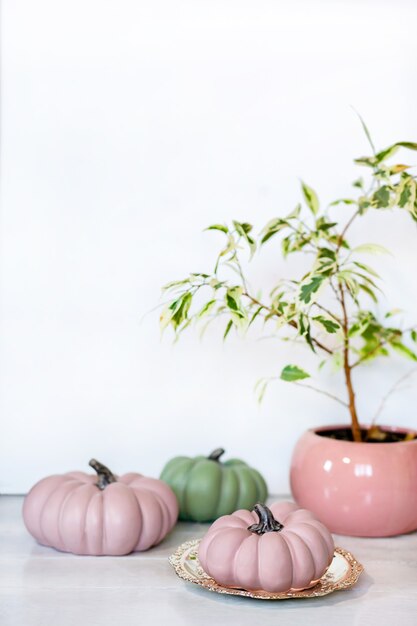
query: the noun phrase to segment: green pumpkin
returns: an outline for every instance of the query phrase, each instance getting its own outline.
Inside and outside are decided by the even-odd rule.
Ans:
[[[259,472],[238,459],[230,459],[224,463],[220,461],[220,456],[224,453],[224,449],[217,449],[207,457],[199,456],[192,458],[182,456],[174,458],[167,463],[162,472],[160,478],[170,486],[176,495],[179,505],[179,519],[203,522],[212,521],[223,515],[230,514],[239,509],[252,509],[257,502],[266,500],[268,493],[265,481]]]

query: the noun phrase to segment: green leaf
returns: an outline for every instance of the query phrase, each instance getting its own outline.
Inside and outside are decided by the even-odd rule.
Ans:
[[[247,326],[247,312],[243,307],[241,303],[242,288],[238,286],[228,288],[225,294],[225,301],[230,313],[231,319],[236,327],[241,330],[245,329]]]
[[[244,236],[248,234],[253,228],[252,224],[246,223],[242,223],[235,220],[233,220],[233,223],[238,233],[242,236]]]
[[[387,312],[384,317],[387,319],[396,315],[403,313],[403,310],[398,308],[396,308]]]
[[[301,204],[297,204],[294,210],[287,216],[286,216],[285,220],[289,220],[293,219],[298,218],[301,212],[302,208]]]
[[[224,281],[220,281],[216,278],[213,277],[210,281],[209,283],[210,287],[211,287],[215,290],[222,288],[225,284],[225,282]]]
[[[212,300],[208,301],[197,314],[195,318],[200,319],[209,313],[212,309],[216,303],[216,300]]]
[[[390,189],[386,185],[382,185],[373,195],[373,199],[377,208],[385,208],[389,206],[390,202]]]
[[[320,260],[318,264],[315,266],[314,271],[318,274],[328,277],[333,273],[333,271],[337,269],[337,263],[334,261],[324,260]]]
[[[237,232],[240,236],[244,236],[247,234],[246,231],[241,223],[235,220],[233,220],[233,225],[234,225]],[[252,227],[251,225],[248,232],[252,229]]]
[[[307,304],[310,303],[313,294],[316,293],[322,284],[326,276],[320,275],[312,275],[310,281],[304,284],[301,284],[300,289],[300,297],[299,295],[300,300]]]
[[[219,224],[215,224],[206,228],[205,230],[218,230],[223,232],[227,234],[229,231],[227,226],[225,225]]]
[[[319,217],[316,221],[316,227],[318,231],[323,231],[325,232],[338,225],[338,223],[336,222],[329,222],[323,217]]]
[[[352,253],[359,253],[380,254],[391,254],[387,249],[382,246],[378,244],[366,243],[367,244],[362,244],[352,249]]]
[[[165,291],[190,283],[190,281],[188,278],[183,280],[177,281],[172,281],[166,284],[162,287],[162,290]]]
[[[400,208],[404,208],[414,213],[415,211],[415,206],[417,191],[417,184],[415,180],[409,176],[405,176],[401,181],[397,188],[397,203]]]
[[[161,331],[164,331],[171,322],[172,314],[172,312],[169,307],[166,307],[162,312],[159,319],[159,323]]]
[[[342,198],[344,199],[339,199],[332,202],[331,202],[329,206],[338,206],[336,205],[342,204],[351,205],[356,204],[356,201],[352,199],[346,198]]]
[[[361,157],[356,159],[355,158],[354,162],[359,165],[363,165],[369,167],[374,168],[377,163],[375,157]]]
[[[357,114],[365,134],[371,147],[373,152],[375,153],[375,147],[369,130],[364,120],[360,114],[354,109],[355,113]]]
[[[233,321],[231,320],[229,320],[226,327],[223,337],[224,341],[225,340],[231,329],[233,325]]]
[[[373,279],[372,279],[367,275],[360,272],[354,271],[353,271],[350,273],[354,276],[362,278],[364,280],[377,290],[381,291],[379,287],[376,284]]]
[[[258,380],[255,386],[255,390],[257,398],[258,403],[261,403],[264,397],[267,388],[270,381],[270,379],[266,379],[265,378]]]
[[[252,316],[249,322],[248,327],[251,326],[251,325],[259,314],[260,314],[264,307],[263,306],[259,306],[255,312]]]
[[[376,159],[378,163],[380,163],[390,157],[394,155],[398,150],[401,147],[412,150],[417,150],[417,143],[411,142],[398,142],[394,144],[376,154]]]
[[[394,155],[398,150],[400,146],[398,144],[394,144],[376,154],[376,159],[378,163],[380,163],[390,157]]]
[[[396,146],[397,145],[414,151],[417,151],[417,143],[415,142],[397,142]]]
[[[227,245],[223,248],[219,254],[219,258],[226,255],[227,254],[232,252],[237,249],[237,244],[233,236],[229,233],[227,236]]]
[[[379,347],[371,345],[366,344],[360,351],[359,353],[361,360],[368,362],[374,360],[379,357],[384,356],[389,356],[388,350],[384,347]]]
[[[338,281],[345,284],[350,294],[356,303],[357,296],[359,289],[359,285],[353,276],[353,272],[347,270],[343,270],[337,273],[337,277]]]
[[[369,266],[359,262],[355,261],[352,263],[358,267],[372,275],[377,278],[381,278],[380,277],[374,269]]]
[[[299,333],[305,340],[311,349],[314,353],[316,352],[314,344],[311,337],[311,326],[310,322],[308,318],[305,314],[301,312],[298,317],[298,325]]]
[[[256,250],[256,243],[254,239],[249,235],[246,235],[246,240],[248,244],[250,249],[251,257],[252,257]]]
[[[376,303],[378,302],[378,300],[375,293],[373,291],[368,285],[363,284],[359,284],[359,288],[363,291]]]
[[[339,324],[332,320],[323,316],[319,315],[312,318],[318,322],[325,328],[328,333],[336,333],[340,326]]]
[[[406,207],[410,202],[411,201],[412,193],[412,189],[411,185],[407,183],[402,186],[399,196],[398,201],[398,206],[402,208]]]
[[[358,205],[361,216],[362,215],[372,206],[370,199],[369,200],[367,196],[360,196],[358,200]]]
[[[400,354],[414,361],[417,361],[417,354],[415,353],[405,345],[403,343],[395,341],[396,342],[390,342],[390,344],[394,350],[395,350]]]
[[[331,365],[331,369],[333,372],[337,372],[341,370],[343,366],[343,354],[340,352],[334,352],[332,356],[331,357],[331,362],[330,360]]]
[[[287,236],[282,239],[281,246],[282,253],[284,258],[286,258],[291,251],[291,246],[292,240],[291,236]]]
[[[262,244],[269,240],[273,236],[279,232],[288,225],[287,221],[280,218],[274,218],[269,221],[261,232],[262,236],[261,243]]]
[[[415,342],[417,342],[417,331],[414,329],[413,328],[410,332],[411,339]]]
[[[226,294],[226,303],[229,309],[233,310],[234,311],[238,311],[240,307],[240,302],[236,300],[237,299],[233,296],[229,294],[229,289]]]
[[[409,170],[411,166],[403,164],[398,164],[389,168],[389,175],[393,175],[406,171],[408,168]]]
[[[192,295],[190,292],[186,292],[165,308],[160,317],[160,327],[163,331],[170,323],[176,331],[180,325],[188,319],[188,313],[192,300]]]
[[[298,320],[299,332],[301,336],[304,336],[308,330],[308,320],[307,316],[303,313],[300,313]]]
[[[298,380],[302,380],[310,377],[310,375],[296,365],[286,365],[283,369],[280,375],[281,379],[288,382],[293,382]]]
[[[373,319],[373,315],[364,315],[353,324],[351,326],[348,333],[349,337],[353,337],[358,335],[362,335],[362,334],[369,326]]]
[[[247,223],[241,223],[233,219],[233,224],[238,234],[246,240],[249,245],[250,251],[252,257],[256,249],[256,244],[253,238],[249,234],[252,229],[252,225]]]
[[[189,292],[185,292],[178,300],[174,301],[170,307],[172,313],[171,322],[175,329],[177,328],[187,319],[192,300],[192,294]]]
[[[319,249],[318,254],[318,259],[327,258],[331,259],[332,261],[336,261],[336,255],[335,251],[328,248],[324,247]]]
[[[313,189],[303,182],[301,184],[304,197],[308,207],[309,207],[313,214],[316,215],[319,209],[319,203],[318,198],[316,193]]]

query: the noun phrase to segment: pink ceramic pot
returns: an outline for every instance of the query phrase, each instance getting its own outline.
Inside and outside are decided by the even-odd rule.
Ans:
[[[382,537],[406,533],[417,529],[417,440],[391,443],[360,443],[331,439],[318,433],[347,426],[328,426],[307,431],[298,442],[293,453],[290,478],[293,497],[300,506],[310,510],[334,533],[357,536]],[[409,429],[381,428],[397,432],[409,432]]]

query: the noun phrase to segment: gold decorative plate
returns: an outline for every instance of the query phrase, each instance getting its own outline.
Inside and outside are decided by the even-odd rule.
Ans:
[[[248,597],[265,600],[278,600],[324,596],[338,590],[344,590],[354,585],[357,581],[364,568],[351,553],[339,547],[335,548],[333,560],[325,574],[314,586],[304,590],[275,593],[263,591],[250,591],[225,587],[218,584],[204,571],[198,560],[198,547],[201,539],[186,542],[179,546],[173,555],[169,556],[169,561],[179,577],[189,582],[197,584],[210,591],[224,594]]]

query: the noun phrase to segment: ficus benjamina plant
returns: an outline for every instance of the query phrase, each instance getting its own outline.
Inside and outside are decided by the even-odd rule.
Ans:
[[[301,382],[311,376],[298,365],[288,364],[276,378],[315,389],[343,404],[349,413],[353,440],[358,442],[365,439],[358,414],[353,375],[360,366],[378,357],[385,357],[394,351],[413,361],[417,361],[417,355],[410,346],[417,342],[416,328],[402,328],[392,322],[396,308],[379,320],[376,310],[380,293],[378,284],[380,277],[374,268],[363,261],[363,255],[383,253],[385,249],[376,244],[364,243],[352,247],[348,238],[351,225],[370,211],[402,210],[409,214],[411,223],[417,224],[417,178],[412,175],[410,166],[391,160],[400,149],[417,151],[417,143],[400,141],[380,151],[376,150],[365,124],[363,124],[373,155],[355,159],[356,164],[364,168],[365,176],[354,181],[352,197],[339,199],[322,208],[315,190],[301,182],[302,202],[286,215],[273,217],[256,236],[252,224],[235,220],[230,224],[213,224],[207,229],[222,232],[225,241],[218,255],[212,273],[192,273],[183,280],[171,282],[162,289],[170,295],[160,317],[161,329],[172,326],[177,336],[194,322],[206,324],[217,318],[225,319],[224,338],[233,329],[243,333],[259,318],[273,327],[273,332],[302,342],[320,358],[319,368],[330,359],[343,375],[346,388],[346,400]],[[309,263],[302,275],[291,279],[279,279],[265,298],[251,288],[242,263],[243,253],[252,258],[260,248],[277,245],[284,259],[293,254],[310,253],[304,257]],[[262,398],[271,377],[257,382],[258,398]]]

